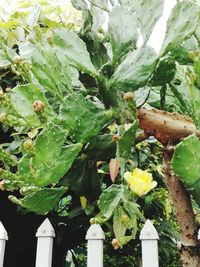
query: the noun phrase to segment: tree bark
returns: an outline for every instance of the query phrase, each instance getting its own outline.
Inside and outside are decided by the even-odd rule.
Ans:
[[[164,166],[163,166],[165,178],[164,178],[166,186],[168,189],[171,200],[173,204],[178,222],[180,228],[181,244],[181,259],[183,267],[200,267],[200,250],[197,237],[198,231],[193,210],[190,196],[183,184],[170,168],[170,162],[173,152],[172,147],[166,146],[164,150]]]

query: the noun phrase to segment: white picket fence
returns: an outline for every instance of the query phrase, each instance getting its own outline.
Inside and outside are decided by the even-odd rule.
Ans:
[[[36,234],[37,240],[37,245],[36,260],[35,267],[52,267],[53,238],[55,237],[55,233],[54,229],[49,220],[50,219],[45,219],[45,220],[38,229]],[[159,237],[157,232],[150,220],[147,220],[140,234],[140,238],[142,245],[142,267],[159,267],[158,244]],[[88,243],[87,254],[87,267],[103,267],[103,242],[105,238],[104,232],[99,224],[94,224],[90,226],[87,232],[86,239]],[[2,223],[0,221],[0,267],[3,267],[5,249],[8,238],[7,232]],[[197,238],[200,240],[200,230]]]

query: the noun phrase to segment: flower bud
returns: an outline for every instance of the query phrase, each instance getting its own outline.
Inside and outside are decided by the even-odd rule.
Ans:
[[[96,223],[96,218],[92,217],[94,218],[91,218],[89,222],[90,222],[91,225]]]
[[[22,60],[22,59],[19,55],[15,55],[13,59],[12,60],[13,63],[16,64],[20,63]]]
[[[118,239],[114,238],[116,239],[113,239],[111,245],[112,243],[113,248],[116,250],[120,248],[120,244]]]
[[[4,96],[4,93],[2,89],[0,89],[0,98]]]
[[[8,200],[13,201],[11,200],[15,197],[13,195],[9,195],[8,198]]]
[[[5,186],[5,181],[3,180],[1,181],[0,182],[0,190],[3,191],[6,189]]]
[[[6,119],[6,114],[2,113],[0,115],[0,122],[4,122]]]
[[[113,135],[112,138],[112,140],[116,142],[119,141],[119,136],[117,135]]]
[[[128,100],[132,100],[134,97],[134,93],[130,92],[126,92],[128,93],[124,93],[123,96],[123,100],[128,101]]]
[[[44,108],[45,106],[43,102],[39,100],[36,100],[33,104],[33,108],[35,112],[41,112]]]
[[[30,139],[26,139],[28,140],[24,141],[23,146],[25,150],[29,150],[33,148],[33,144],[34,145],[32,140]]]

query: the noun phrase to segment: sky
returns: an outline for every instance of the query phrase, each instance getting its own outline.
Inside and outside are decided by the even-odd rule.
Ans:
[[[156,50],[157,54],[160,50],[165,33],[166,27],[166,22],[170,14],[171,10],[176,3],[176,0],[165,0],[164,12],[163,15],[157,23],[151,36],[148,42],[148,45],[153,47]],[[9,7],[10,10],[15,8],[15,3],[20,0],[1,0],[0,1],[0,8],[5,6]],[[56,3],[60,3],[61,7],[63,2],[64,3],[71,1],[69,0],[51,0],[54,1]],[[142,41],[140,38],[139,43],[139,45]],[[26,3],[27,0],[24,0],[25,3]],[[131,0],[133,1],[135,0]]]
[[[166,22],[170,14],[172,9],[176,3],[176,0],[165,0],[165,3],[163,15],[157,23],[151,36],[150,37],[149,42],[148,40],[148,45],[154,47],[154,49],[157,51],[155,52],[159,52],[165,35],[166,26]]]

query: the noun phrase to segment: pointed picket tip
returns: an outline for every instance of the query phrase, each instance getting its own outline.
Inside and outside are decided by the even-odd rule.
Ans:
[[[200,228],[198,231],[198,240],[200,240]]]
[[[0,220],[0,240],[8,240],[8,235],[6,230]]]
[[[40,226],[37,231],[36,236],[37,237],[55,237],[55,232],[53,227],[48,218],[46,218],[42,224]]]
[[[87,232],[86,239],[87,240],[104,240],[105,238],[104,232],[103,231],[100,225],[98,224],[92,224],[88,230]]]
[[[151,221],[148,219],[145,224],[141,231],[140,236],[140,240],[159,240],[159,236],[157,231]]]

